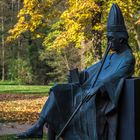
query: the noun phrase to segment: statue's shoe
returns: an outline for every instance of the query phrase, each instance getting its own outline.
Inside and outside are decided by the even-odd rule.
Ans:
[[[17,139],[21,139],[34,138],[43,138],[43,128],[39,128],[41,129],[35,127],[34,125],[33,127],[29,129],[25,132],[17,134],[15,137]]]
[[[17,139],[21,139],[34,138],[42,138],[43,136],[43,127],[45,122],[44,119],[40,118],[39,118],[37,122],[30,128],[26,131],[22,133],[17,134],[15,138]]]

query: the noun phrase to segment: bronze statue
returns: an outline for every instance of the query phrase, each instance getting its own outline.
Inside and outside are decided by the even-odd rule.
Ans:
[[[117,132],[117,118],[118,114],[117,110],[117,106],[119,98],[124,81],[126,78],[131,77],[134,71],[135,59],[132,53],[132,51],[128,44],[128,34],[125,25],[123,17],[120,9],[117,4],[113,4],[110,11],[108,19],[107,30],[107,37],[109,46],[106,54],[104,59],[86,69],[78,74],[77,70],[72,72],[75,74],[73,78],[70,75],[69,83],[63,84],[58,84],[50,89],[50,95],[43,108],[40,114],[39,120],[27,131],[17,135],[17,138],[23,139],[28,138],[42,137],[43,133],[43,127],[46,122],[48,127],[49,140],[53,140],[58,139],[60,135],[64,140],[116,140]],[[83,104],[79,107],[77,111],[69,122],[68,121],[71,116],[79,104],[85,99]],[[110,47],[113,52],[114,53],[108,54]]]

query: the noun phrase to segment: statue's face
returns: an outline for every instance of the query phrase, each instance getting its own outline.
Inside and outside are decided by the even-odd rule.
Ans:
[[[112,43],[111,50],[117,52],[119,52],[122,46],[123,40],[125,39],[122,38],[111,36],[106,37],[108,38],[108,42],[111,42]]]

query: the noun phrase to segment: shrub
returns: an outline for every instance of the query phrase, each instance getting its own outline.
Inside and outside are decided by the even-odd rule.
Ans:
[[[28,62],[24,60],[20,59],[14,59],[10,64],[10,65],[8,69],[8,74],[9,80],[10,78],[13,82],[13,80],[19,83],[26,83],[24,84],[28,83],[32,83],[32,76],[33,78],[32,74],[32,70]]]

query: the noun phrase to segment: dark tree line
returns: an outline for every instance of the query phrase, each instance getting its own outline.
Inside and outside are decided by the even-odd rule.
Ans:
[[[64,0],[45,0],[41,1],[35,0],[0,0],[0,5],[1,9],[0,16],[0,23],[1,27],[0,32],[0,78],[2,81],[7,80],[15,81],[20,83],[35,84],[47,84],[51,82],[61,82],[66,80],[68,70],[78,67],[80,71],[103,57],[102,56],[106,46],[106,35],[105,26],[108,12],[112,3],[117,1],[115,0],[106,1],[100,0],[99,1],[93,0],[82,1]],[[124,14],[130,37],[130,43],[137,59],[136,71],[135,75],[140,75],[140,50],[140,35],[140,31],[139,8],[140,4],[139,0],[133,1],[125,0],[121,0],[123,1],[118,1],[121,7]],[[6,41],[9,39],[11,41]]]

